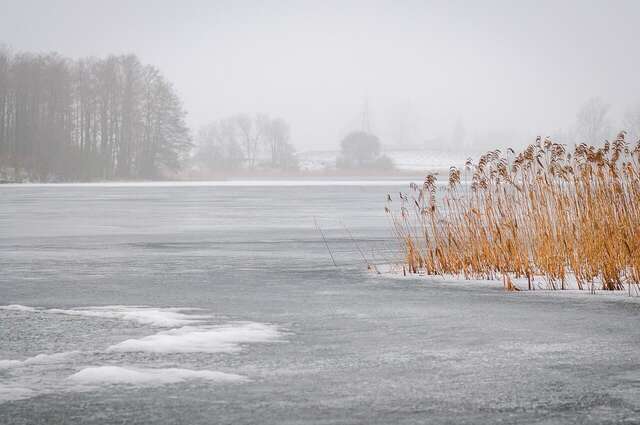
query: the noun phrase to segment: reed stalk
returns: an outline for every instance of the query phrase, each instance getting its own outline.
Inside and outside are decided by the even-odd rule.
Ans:
[[[469,160],[463,170],[451,166],[447,182],[441,185],[434,174],[427,175],[422,185],[412,184],[408,193],[400,193],[397,200],[388,195],[385,210],[390,217],[391,227],[403,253],[403,268],[409,273],[462,276],[468,279],[502,279],[507,290],[517,289],[511,278],[527,279],[528,289],[534,289],[533,280],[541,277],[547,289],[566,289],[570,280],[580,289],[622,290],[627,284],[629,293],[638,293],[640,282],[640,141],[631,147],[622,131],[612,143],[607,141],[600,147],[579,144],[569,153],[565,146],[548,139],[538,139],[521,152],[495,150],[482,155],[477,162]]]

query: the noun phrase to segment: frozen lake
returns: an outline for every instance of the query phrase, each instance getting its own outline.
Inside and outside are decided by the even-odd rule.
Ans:
[[[491,285],[446,282],[440,279],[402,279],[368,273],[359,252],[342,225],[347,226],[370,261],[385,261],[392,245],[383,208],[386,193],[407,189],[404,181],[241,184],[0,186],[0,424],[66,423],[321,424],[524,423],[640,423],[640,302],[621,296],[548,293],[507,293]],[[314,222],[314,217],[324,231],[339,267],[334,267]]]

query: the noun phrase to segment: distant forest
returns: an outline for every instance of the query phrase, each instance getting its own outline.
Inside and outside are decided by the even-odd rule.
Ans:
[[[10,169],[16,178],[41,181],[135,179],[152,179],[178,168],[183,158],[191,148],[190,132],[185,123],[185,111],[171,84],[152,66],[142,64],[135,55],[111,56],[104,59],[92,58],[73,60],[54,54],[12,54],[0,48],[0,171]]]

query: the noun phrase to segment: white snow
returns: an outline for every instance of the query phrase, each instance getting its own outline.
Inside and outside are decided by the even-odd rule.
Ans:
[[[6,369],[11,368],[31,365],[38,364],[50,364],[64,362],[67,358],[80,353],[80,351],[70,351],[66,352],[47,354],[45,353],[30,357],[24,360],[0,360],[0,369]]]
[[[161,332],[138,339],[130,339],[111,346],[106,350],[113,352],[142,352],[165,353],[208,353],[235,352],[240,350],[240,344],[247,343],[270,342],[276,340],[282,335],[275,326],[266,324],[251,322],[243,322],[229,325],[210,327],[198,327],[188,326]]]
[[[184,314],[190,309],[172,308],[156,308],[144,306],[116,306],[92,307],[64,310],[66,309],[50,309],[45,311],[52,313],[80,316],[97,317],[133,321],[141,324],[162,327],[170,327],[198,323],[211,318],[211,315],[204,315]]]
[[[135,368],[112,366],[101,366],[97,367],[89,367],[81,370],[68,378],[71,380],[85,385],[114,384],[140,385],[141,386],[171,384],[183,382],[189,380],[203,380],[217,382],[242,382],[247,381],[247,378],[239,375],[207,370],[193,370],[177,368],[160,368],[156,369],[148,368]]]
[[[17,305],[10,305],[6,306],[0,306],[0,309],[7,310],[37,312],[53,314],[57,314],[115,319],[136,322],[140,324],[161,327],[168,327],[181,326],[199,323],[211,319],[212,315],[194,314],[187,314],[187,312],[195,310],[184,308],[160,308],[145,306],[129,306],[117,305],[85,307],[69,309],[39,309],[32,307]]]
[[[238,374],[207,370],[194,370],[182,368],[180,364],[173,364],[168,368],[166,363],[138,365],[132,366],[125,353],[149,352],[166,354],[179,353],[230,353],[240,351],[243,344],[277,341],[284,334],[274,325],[252,322],[232,322],[221,325],[211,325],[212,315],[200,314],[197,309],[115,305],[100,307],[81,307],[69,309],[52,309],[14,305],[0,306],[0,310],[21,311],[42,319],[49,315],[65,315],[106,318],[170,328],[139,339],[129,339],[100,351],[73,351],[54,353],[44,353],[23,359],[0,359],[0,375],[7,375],[7,380],[0,379],[0,403],[34,397],[54,391],[92,390],[103,385],[117,385],[148,386],[172,384],[193,380],[211,382],[247,382],[250,378]],[[80,353],[89,364],[83,362],[83,369],[63,380],[51,380],[50,372],[66,371],[76,361],[71,357]],[[109,362],[104,364],[104,353],[113,353]]]
[[[0,402],[19,400],[28,398],[32,397],[38,393],[28,388],[12,385],[4,384],[0,383]]]
[[[463,154],[442,151],[415,149],[410,149],[406,150],[389,150],[384,153],[391,158],[397,168],[401,170],[425,173],[428,171],[433,171],[444,170],[448,171],[451,166],[455,166],[462,169],[465,164],[467,156]]]
[[[32,307],[21,305],[15,304],[11,304],[13,305],[0,306],[0,310],[21,311],[31,312],[36,311],[36,309]]]
[[[452,166],[463,168],[469,155],[476,157],[477,155],[470,152],[463,153],[421,148],[408,148],[404,149],[396,147],[385,147],[382,153],[393,161],[394,165],[398,170],[405,171],[414,171],[420,174],[430,171],[447,170]],[[332,151],[307,151],[299,152],[297,156],[302,170],[314,171],[329,170],[335,169],[337,159],[340,155],[340,151],[334,150]]]
[[[640,296],[629,296],[629,288],[627,284],[625,290],[601,290],[599,281],[595,282],[595,293],[591,293],[587,284],[583,284],[583,290],[579,289],[575,277],[569,273],[564,284],[565,289],[561,289],[560,281],[555,283],[557,289],[552,289],[542,276],[535,276],[532,280],[533,291],[528,289],[528,279],[510,277],[513,284],[519,289],[522,296],[526,294],[530,296],[585,297],[592,300],[617,301],[636,303],[640,303]],[[403,275],[402,265],[399,261],[397,264],[379,264],[375,266],[380,273],[375,275],[382,280],[403,280],[429,284],[434,283],[454,287],[477,288],[505,288],[500,275],[491,280],[483,279],[466,279],[462,276],[446,274],[440,275],[429,275],[422,273]],[[631,291],[631,295],[638,295],[639,288],[633,284]]]
[[[10,368],[19,366],[23,364],[23,362],[19,360],[0,360],[0,369],[8,369]]]

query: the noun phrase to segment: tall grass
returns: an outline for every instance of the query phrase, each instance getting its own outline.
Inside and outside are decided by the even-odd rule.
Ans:
[[[501,278],[507,289],[518,289],[511,278],[520,278],[532,290],[534,278],[542,278],[549,289],[565,289],[571,281],[580,289],[622,290],[626,285],[637,292],[640,278],[640,142],[630,147],[622,131],[613,143],[605,142],[601,148],[579,144],[571,153],[564,146],[549,139],[539,139],[518,154],[510,149],[504,153],[499,150],[488,152],[475,163],[469,160],[463,170],[451,167],[447,183],[439,184],[435,175],[427,175],[422,185],[412,184],[408,194],[401,193],[398,201],[388,196],[386,209],[403,254],[405,272],[414,273],[459,275],[469,279],[486,279]]]

